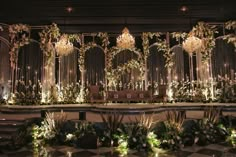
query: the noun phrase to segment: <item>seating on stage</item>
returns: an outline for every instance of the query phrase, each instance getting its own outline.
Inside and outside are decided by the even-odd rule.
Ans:
[[[150,91],[131,90],[127,89],[128,90],[114,91],[108,91],[107,94],[107,98],[106,96],[107,101],[118,102],[145,102],[143,101],[147,102],[151,102],[152,100],[152,96]]]
[[[166,103],[167,99],[167,93],[166,95],[167,85],[159,85],[159,90],[158,95],[152,95],[152,93],[151,91],[147,91],[137,90],[128,89],[117,91],[108,91],[107,90],[105,99],[99,88],[101,87],[97,85],[91,85],[89,88],[89,101],[92,103],[99,102],[97,103],[110,102],[161,102]]]
[[[89,101],[93,103],[96,102],[104,102],[104,98],[102,94],[103,93],[101,93],[99,88],[101,87],[97,85],[91,85],[89,88]]]
[[[158,86],[159,88],[158,92],[159,90],[158,95],[154,95],[153,98],[153,102],[161,102],[166,103],[167,101],[167,94],[166,93],[167,89],[167,85],[160,85]]]

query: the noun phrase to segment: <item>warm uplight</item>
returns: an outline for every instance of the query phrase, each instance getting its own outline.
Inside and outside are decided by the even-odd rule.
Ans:
[[[123,30],[121,35],[119,37],[118,35],[117,42],[117,47],[124,48],[133,48],[135,45],[135,41],[134,37],[130,34],[128,29],[125,27]]]

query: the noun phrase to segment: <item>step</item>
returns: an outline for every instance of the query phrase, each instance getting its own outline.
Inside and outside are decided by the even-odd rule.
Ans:
[[[0,134],[0,139],[1,143],[3,141],[10,141],[12,138],[12,136],[8,134]]]
[[[11,135],[15,132],[17,132],[18,128],[10,128],[6,127],[8,128],[0,128],[0,135],[3,134],[11,134]]]
[[[18,128],[23,125],[23,123],[15,122],[9,123],[11,122],[2,122],[4,123],[0,122],[0,128],[13,128],[17,127]]]
[[[3,141],[1,142],[0,143],[0,148],[9,148],[10,144],[11,146],[11,141]]]
[[[0,118],[0,123],[8,123],[15,122],[20,123],[24,123],[25,120],[23,119],[12,119]]]

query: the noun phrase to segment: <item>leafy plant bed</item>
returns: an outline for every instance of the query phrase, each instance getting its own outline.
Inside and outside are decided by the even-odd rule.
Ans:
[[[223,117],[220,114],[220,109],[218,108],[209,107],[204,110],[204,115],[203,119],[190,120],[186,120],[186,115],[185,111],[168,111],[166,115],[166,121],[158,122],[154,121],[153,115],[147,115],[143,114],[127,123],[123,123],[123,114],[116,112],[112,112],[105,114],[100,113],[104,122],[92,123],[85,121],[73,121],[67,120],[67,115],[63,112],[59,113],[46,113],[46,117],[43,119],[35,121],[35,124],[29,123],[22,128],[19,133],[19,136],[16,137],[17,141],[21,141],[21,145],[27,145],[29,142],[37,152],[41,146],[53,146],[68,145],[76,148],[93,149],[100,147],[115,147],[115,151],[117,151],[124,155],[128,153],[130,149],[140,151],[156,153],[162,150],[179,150],[186,146],[198,145],[202,146],[209,144],[223,142],[227,140],[230,145],[235,146],[235,139],[234,117],[227,116]]]

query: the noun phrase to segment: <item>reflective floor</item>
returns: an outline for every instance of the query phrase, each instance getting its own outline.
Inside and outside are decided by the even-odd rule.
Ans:
[[[24,147],[16,151],[7,151],[1,150],[0,155],[0,157],[35,157],[39,156],[48,157],[118,157],[119,155],[118,153],[113,150],[115,149],[105,147],[101,147],[97,149],[77,149],[73,147],[63,146],[56,146],[52,147],[48,147],[41,149],[41,151],[37,153],[34,153],[33,151],[26,147]],[[236,157],[236,150],[231,147],[230,147],[225,143],[220,143],[218,144],[213,144],[202,147],[200,146],[195,146],[183,148],[183,149],[175,152],[173,151],[168,151],[159,153],[158,157]],[[153,157],[153,155],[149,155],[148,153],[144,152],[138,152],[134,150],[129,150],[127,157]]]

